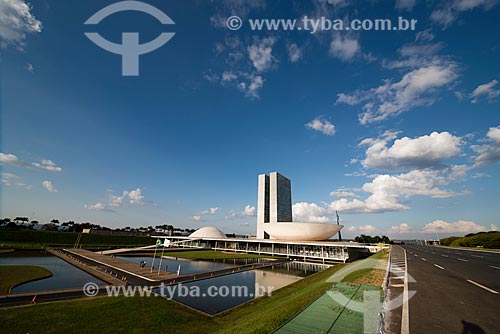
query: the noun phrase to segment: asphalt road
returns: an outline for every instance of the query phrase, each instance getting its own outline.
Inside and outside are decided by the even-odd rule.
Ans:
[[[500,253],[495,253],[454,249],[428,246],[403,245],[402,249],[406,250],[409,295],[416,292],[409,300],[408,304],[409,314],[409,333],[432,333],[495,334],[500,333]],[[389,291],[394,288],[389,287]]]

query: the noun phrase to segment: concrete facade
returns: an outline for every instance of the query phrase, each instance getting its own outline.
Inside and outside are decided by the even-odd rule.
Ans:
[[[292,222],[291,183],[289,179],[276,172],[272,172],[269,176],[265,174],[260,174],[258,177],[258,194],[257,217],[257,238],[262,239],[269,239],[270,237],[268,233],[266,233],[264,228],[265,224],[281,222]]]
[[[256,239],[263,239],[298,240],[327,240],[340,230],[344,226],[340,225],[313,223],[292,223],[292,216],[291,182],[288,178],[276,172],[273,172],[268,175],[261,173],[258,177],[258,193],[257,216],[257,228]]]
[[[269,177],[270,181],[270,223],[283,222],[292,222],[292,210],[291,187],[291,183],[289,179],[280,174],[276,172],[272,172]]]

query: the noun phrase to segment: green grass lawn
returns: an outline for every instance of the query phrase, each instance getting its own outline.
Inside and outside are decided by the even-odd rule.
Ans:
[[[263,297],[247,303],[214,317],[208,316],[177,303],[160,298],[122,297],[102,297],[90,299],[83,299],[0,309],[0,319],[2,330],[8,333],[148,333],[156,332],[179,333],[269,333],[326,291],[332,285],[326,281],[342,265],[338,265],[310,276],[274,292],[271,297]]]
[[[8,230],[0,230],[0,244],[2,247],[21,248],[45,248],[49,246],[56,247],[68,247],[73,246],[78,236],[78,233],[66,232],[41,231],[29,230],[16,231]],[[122,236],[110,235],[88,234],[82,234],[81,241],[83,247],[129,247],[144,246],[153,244],[152,238],[145,236]]]
[[[52,272],[45,268],[37,266],[30,266],[2,265],[0,268],[0,293],[5,294],[9,293],[10,289],[20,284],[34,280],[48,277],[52,276]]]

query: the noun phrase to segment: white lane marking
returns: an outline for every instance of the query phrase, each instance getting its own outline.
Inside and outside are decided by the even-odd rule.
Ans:
[[[413,255],[416,257],[418,257],[418,255],[416,254]]]
[[[470,255],[472,256],[480,258],[483,258],[483,256],[474,255]]]
[[[404,284],[392,284],[389,286],[399,288],[404,287]]]
[[[436,264],[433,265],[443,270],[446,269]]]
[[[447,257],[448,257],[448,255],[442,255],[440,256]]]
[[[405,266],[404,285],[403,296],[402,315],[401,330],[401,334],[409,334],[409,304],[408,283],[408,268],[407,261],[406,250],[404,251],[405,259]]]
[[[433,254],[437,254],[435,252],[431,252]]]
[[[468,279],[467,282],[471,283],[488,291],[495,294],[498,294],[498,292],[485,286],[473,281]]]
[[[495,269],[499,269],[500,271],[500,267],[492,266],[488,266]]]
[[[421,258],[421,260],[426,261],[426,259],[425,258]]]
[[[468,262],[468,260],[460,258],[458,258],[456,259],[464,262]]]

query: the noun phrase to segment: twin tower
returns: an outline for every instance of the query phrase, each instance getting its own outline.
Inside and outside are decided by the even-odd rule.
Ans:
[[[264,174],[260,174],[258,177],[258,194],[257,217],[257,233],[256,237],[259,239],[269,239],[270,235],[265,230],[266,224],[270,224],[280,222],[292,222],[292,211],[291,188],[291,183],[289,179],[276,172],[273,172],[268,175]]]

